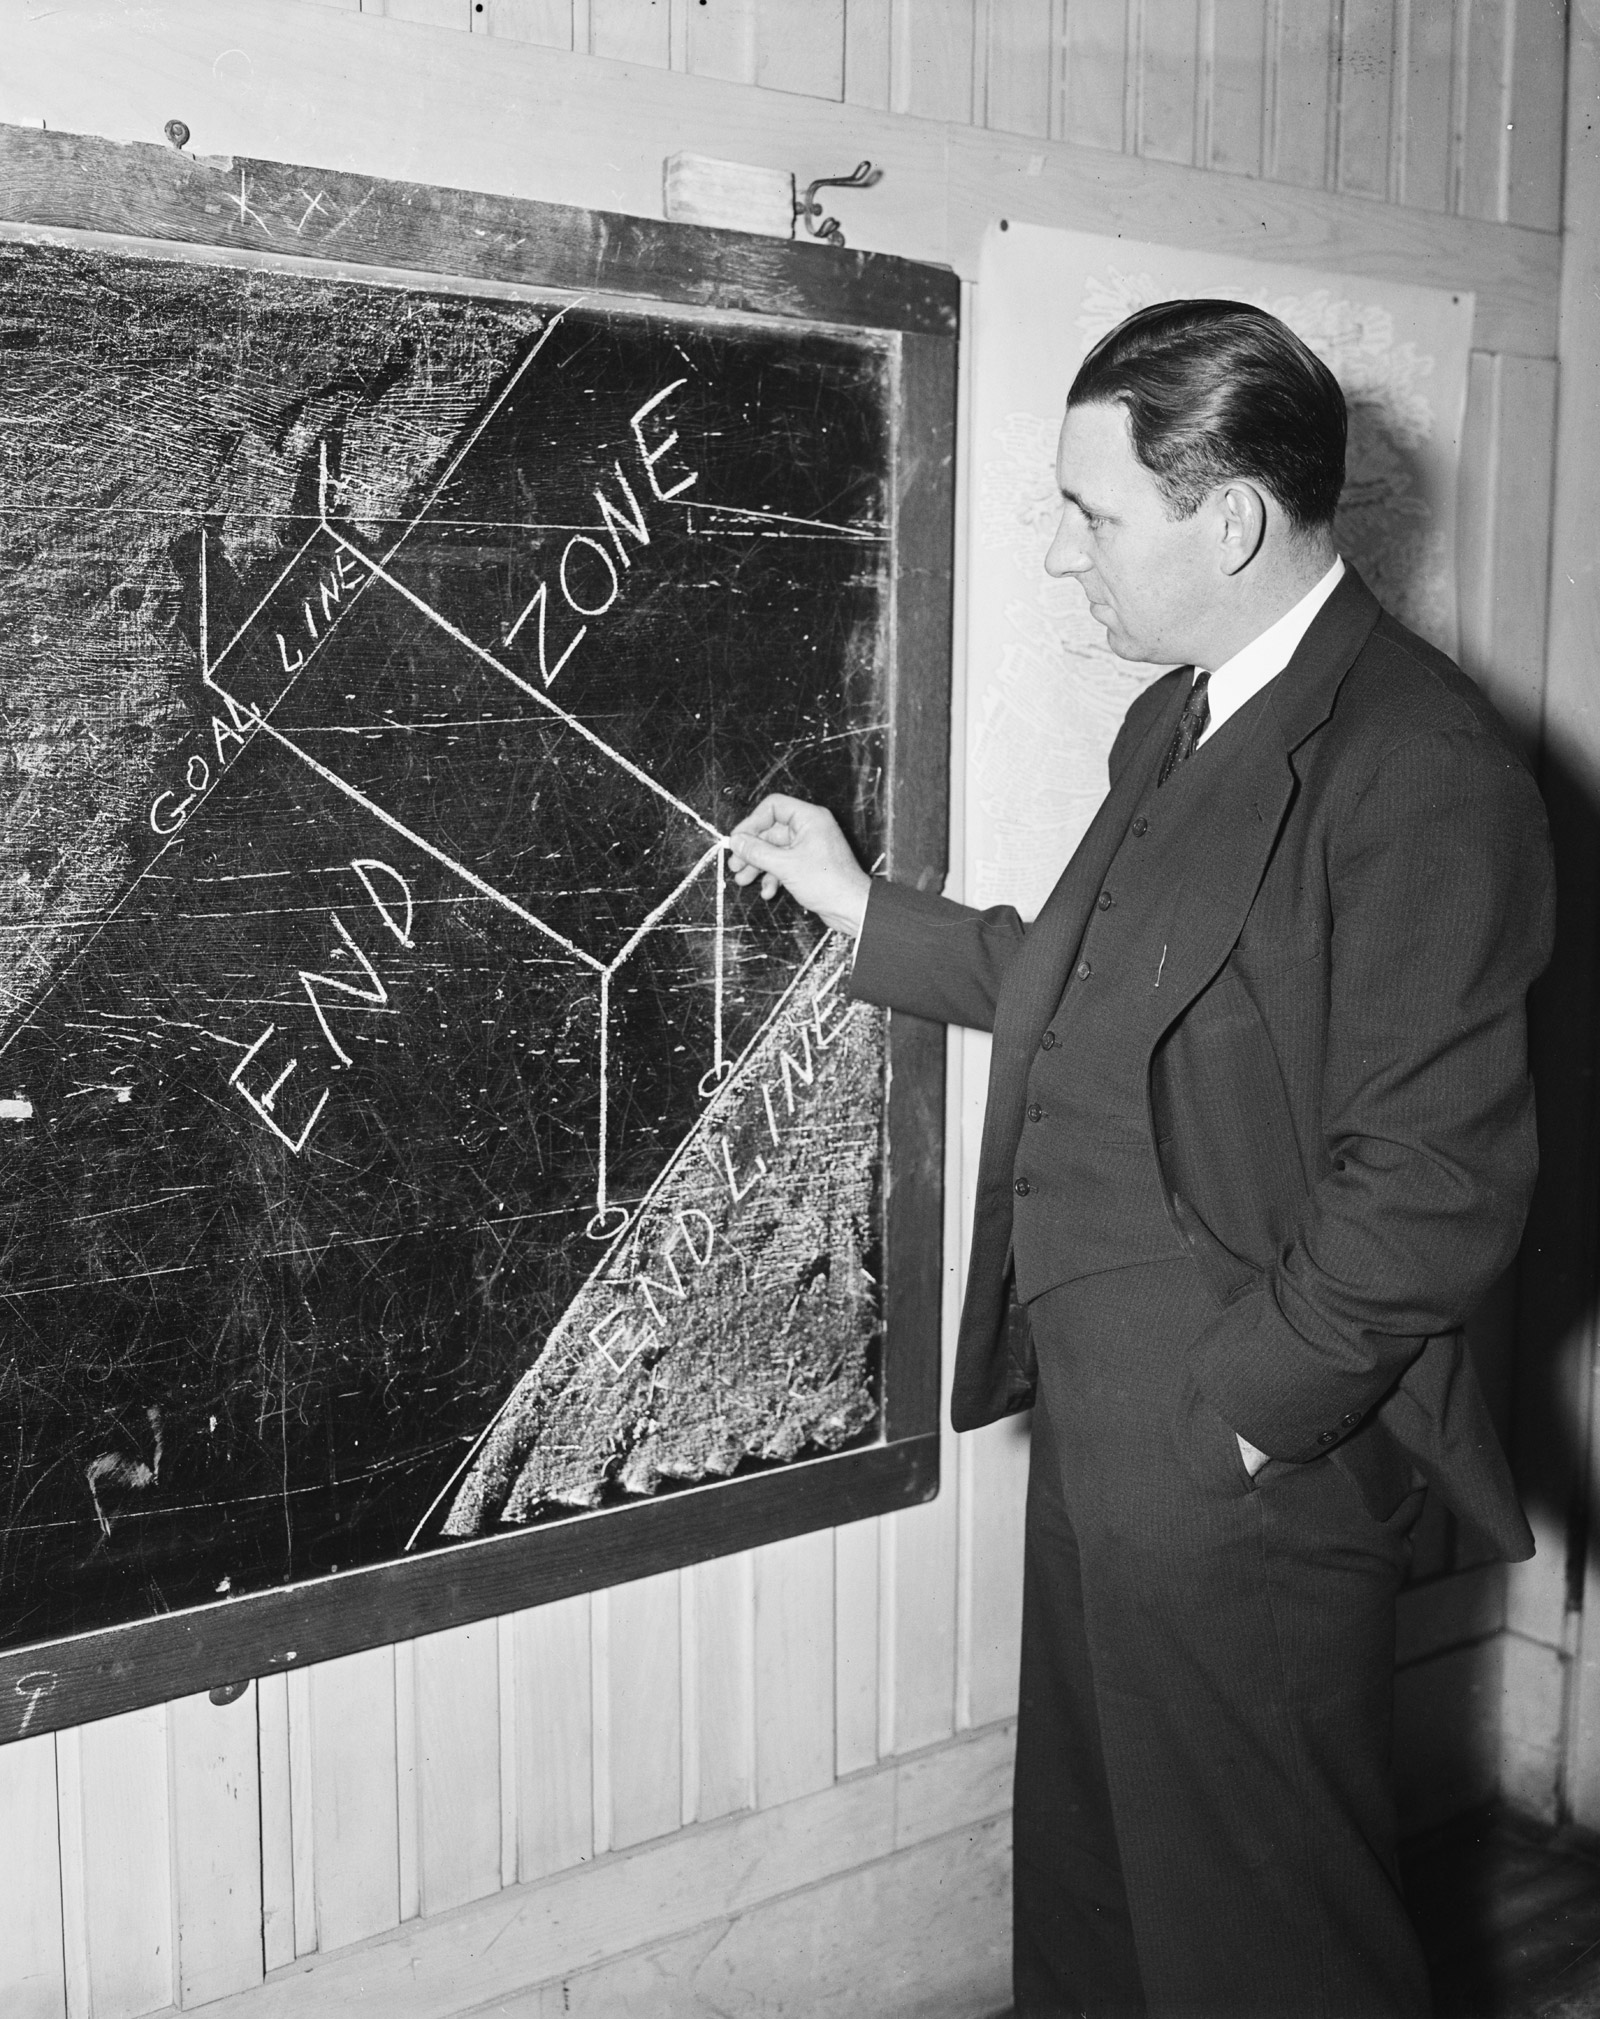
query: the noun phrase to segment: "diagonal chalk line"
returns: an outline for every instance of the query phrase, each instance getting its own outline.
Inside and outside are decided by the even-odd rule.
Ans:
[[[325,486],[319,484],[319,519],[215,662],[208,662],[209,634],[208,586],[205,574],[205,540],[202,528],[201,591],[203,626],[201,684],[226,700],[241,720],[267,728],[267,717],[286,697],[301,674],[305,672],[338,622],[372,584],[372,575],[358,587],[329,624],[294,677],[264,715],[259,708],[244,705],[211,676],[321,533],[333,534],[325,515]],[[18,1038],[33,1025],[61,982],[76,968],[144,882],[180,842],[182,829],[167,839],[114,902],[97,920],[93,929],[49,980],[24,1017],[0,1039],[0,1056],[4,1056]],[[389,560],[421,522],[459,466],[468,449],[476,443],[565,316],[585,299],[581,296],[560,308],[550,319],[523,360],[436,483],[384,555]],[[200,811],[228,774],[222,770],[196,801],[195,812]],[[550,931],[529,915],[529,920],[545,933]],[[353,549],[364,564],[371,565],[366,556]],[[320,449],[325,472],[325,443]],[[294,753],[304,761],[312,762],[298,751]],[[436,852],[418,840],[426,852]],[[255,733],[253,728],[246,731],[247,739]]]
[[[416,832],[309,754],[265,717],[258,724],[263,732],[329,784],[476,890],[549,938],[593,971],[604,974],[606,964],[586,953],[532,913]]]
[[[644,786],[679,811],[720,844],[728,839],[711,823],[567,711],[557,705],[532,684],[522,679],[383,567],[328,526],[329,534],[383,581],[444,632],[613,761]]]
[[[775,1027],[836,935],[826,931],[802,963],[764,1022],[750,1040],[722,1084],[638,1202],[631,1217],[593,1267],[546,1338],[540,1350],[418,1522],[404,1548],[408,1554],[437,1510],[469,1469],[492,1434],[515,1405],[526,1381],[534,1374],[571,1313],[594,1286],[603,1279],[626,1240],[636,1235],[649,1207],[716,1121],[727,1111],[740,1087],[741,1074],[771,1030]],[[558,1404],[565,1387],[552,1400]]]

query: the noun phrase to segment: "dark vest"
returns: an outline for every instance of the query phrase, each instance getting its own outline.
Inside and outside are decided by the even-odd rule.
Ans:
[[[1205,793],[1216,790],[1231,745],[1248,732],[1260,698],[1255,696],[1158,789],[1153,780],[1130,820],[1086,927],[1059,1006],[1036,1052],[1028,1080],[1026,1117],[1016,1156],[1013,1246],[1017,1296],[1026,1303],[1052,1289],[1100,1272],[1180,1258],[1186,1253],[1170,1218],[1153,1142],[1146,1067],[1155,1040],[1170,1017],[1170,1004],[1160,994],[1165,955],[1192,856],[1193,816]]]

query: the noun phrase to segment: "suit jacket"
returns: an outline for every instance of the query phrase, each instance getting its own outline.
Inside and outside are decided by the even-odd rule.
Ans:
[[[1194,843],[1161,977],[1164,1012],[1144,1062],[1151,1148],[1175,1230],[1211,1290],[1216,1311],[1190,1347],[1186,1389],[1271,1457],[1304,1463],[1334,1453],[1381,1519],[1424,1477],[1503,1555],[1526,1556],[1533,1545],[1462,1339],[1465,1320],[1516,1253],[1537,1165],[1526,1055],[1525,994],[1552,950],[1553,878],[1543,806],[1527,769],[1489,705],[1450,661],[1390,618],[1348,569],[1194,812]],[[851,980],[857,997],[994,1033],[969,1270],[951,1409],[956,1428],[973,1428],[1031,1401],[1032,1379],[1010,1318],[1013,1171],[1034,1051],[1055,1012],[1101,882],[1171,738],[1190,669],[1157,679],[1133,704],[1111,751],[1109,795],[1035,922],[876,881]]]

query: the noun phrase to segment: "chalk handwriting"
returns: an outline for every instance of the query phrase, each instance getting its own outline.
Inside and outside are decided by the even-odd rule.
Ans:
[[[550,612],[552,600],[549,581],[543,578],[504,635],[503,643],[509,647],[532,618],[539,673],[546,687],[551,686],[589,632],[589,621],[608,613],[622,592],[623,576],[635,563],[630,543],[642,549],[652,544],[646,513],[619,460],[612,464],[618,497],[597,485],[594,494],[600,517],[595,532],[576,532],[566,541],[555,574],[561,599],[572,614],[583,619],[562,642],[551,637]],[[699,475],[694,471],[664,489],[656,469],[680,439],[675,429],[653,446],[646,438],[643,423],[686,380],[679,378],[657,393],[631,417],[630,424],[650,494],[659,502],[668,502],[693,486]],[[552,643],[560,648],[552,661]]]
[[[228,1076],[228,1083],[269,1131],[297,1157],[304,1149],[331,1096],[331,1088],[322,1086],[308,1115],[299,1107],[294,1118],[305,1115],[298,1128],[287,1127],[279,1112],[280,1097],[302,1062],[296,1053],[283,1062],[266,1056],[271,1041],[279,1035],[279,1026],[272,1022],[251,1044]],[[353,1065],[353,1056],[330,1023],[330,1012],[340,1009],[388,1010],[391,995],[373,963],[336,910],[329,913],[338,938],[366,979],[365,984],[320,970],[298,969],[296,973],[333,1060],[327,1070],[334,1071]],[[374,857],[353,858],[351,865],[382,925],[406,950],[412,950],[415,903],[408,883],[396,868]],[[329,1000],[325,992],[351,999],[342,1005]]]

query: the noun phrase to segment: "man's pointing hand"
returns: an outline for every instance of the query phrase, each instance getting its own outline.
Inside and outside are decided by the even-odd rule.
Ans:
[[[732,832],[729,864],[735,883],[746,887],[759,876],[762,897],[771,898],[781,884],[798,902],[837,930],[858,935],[864,917],[870,883],[831,813],[821,807],[780,794],[767,796]]]

